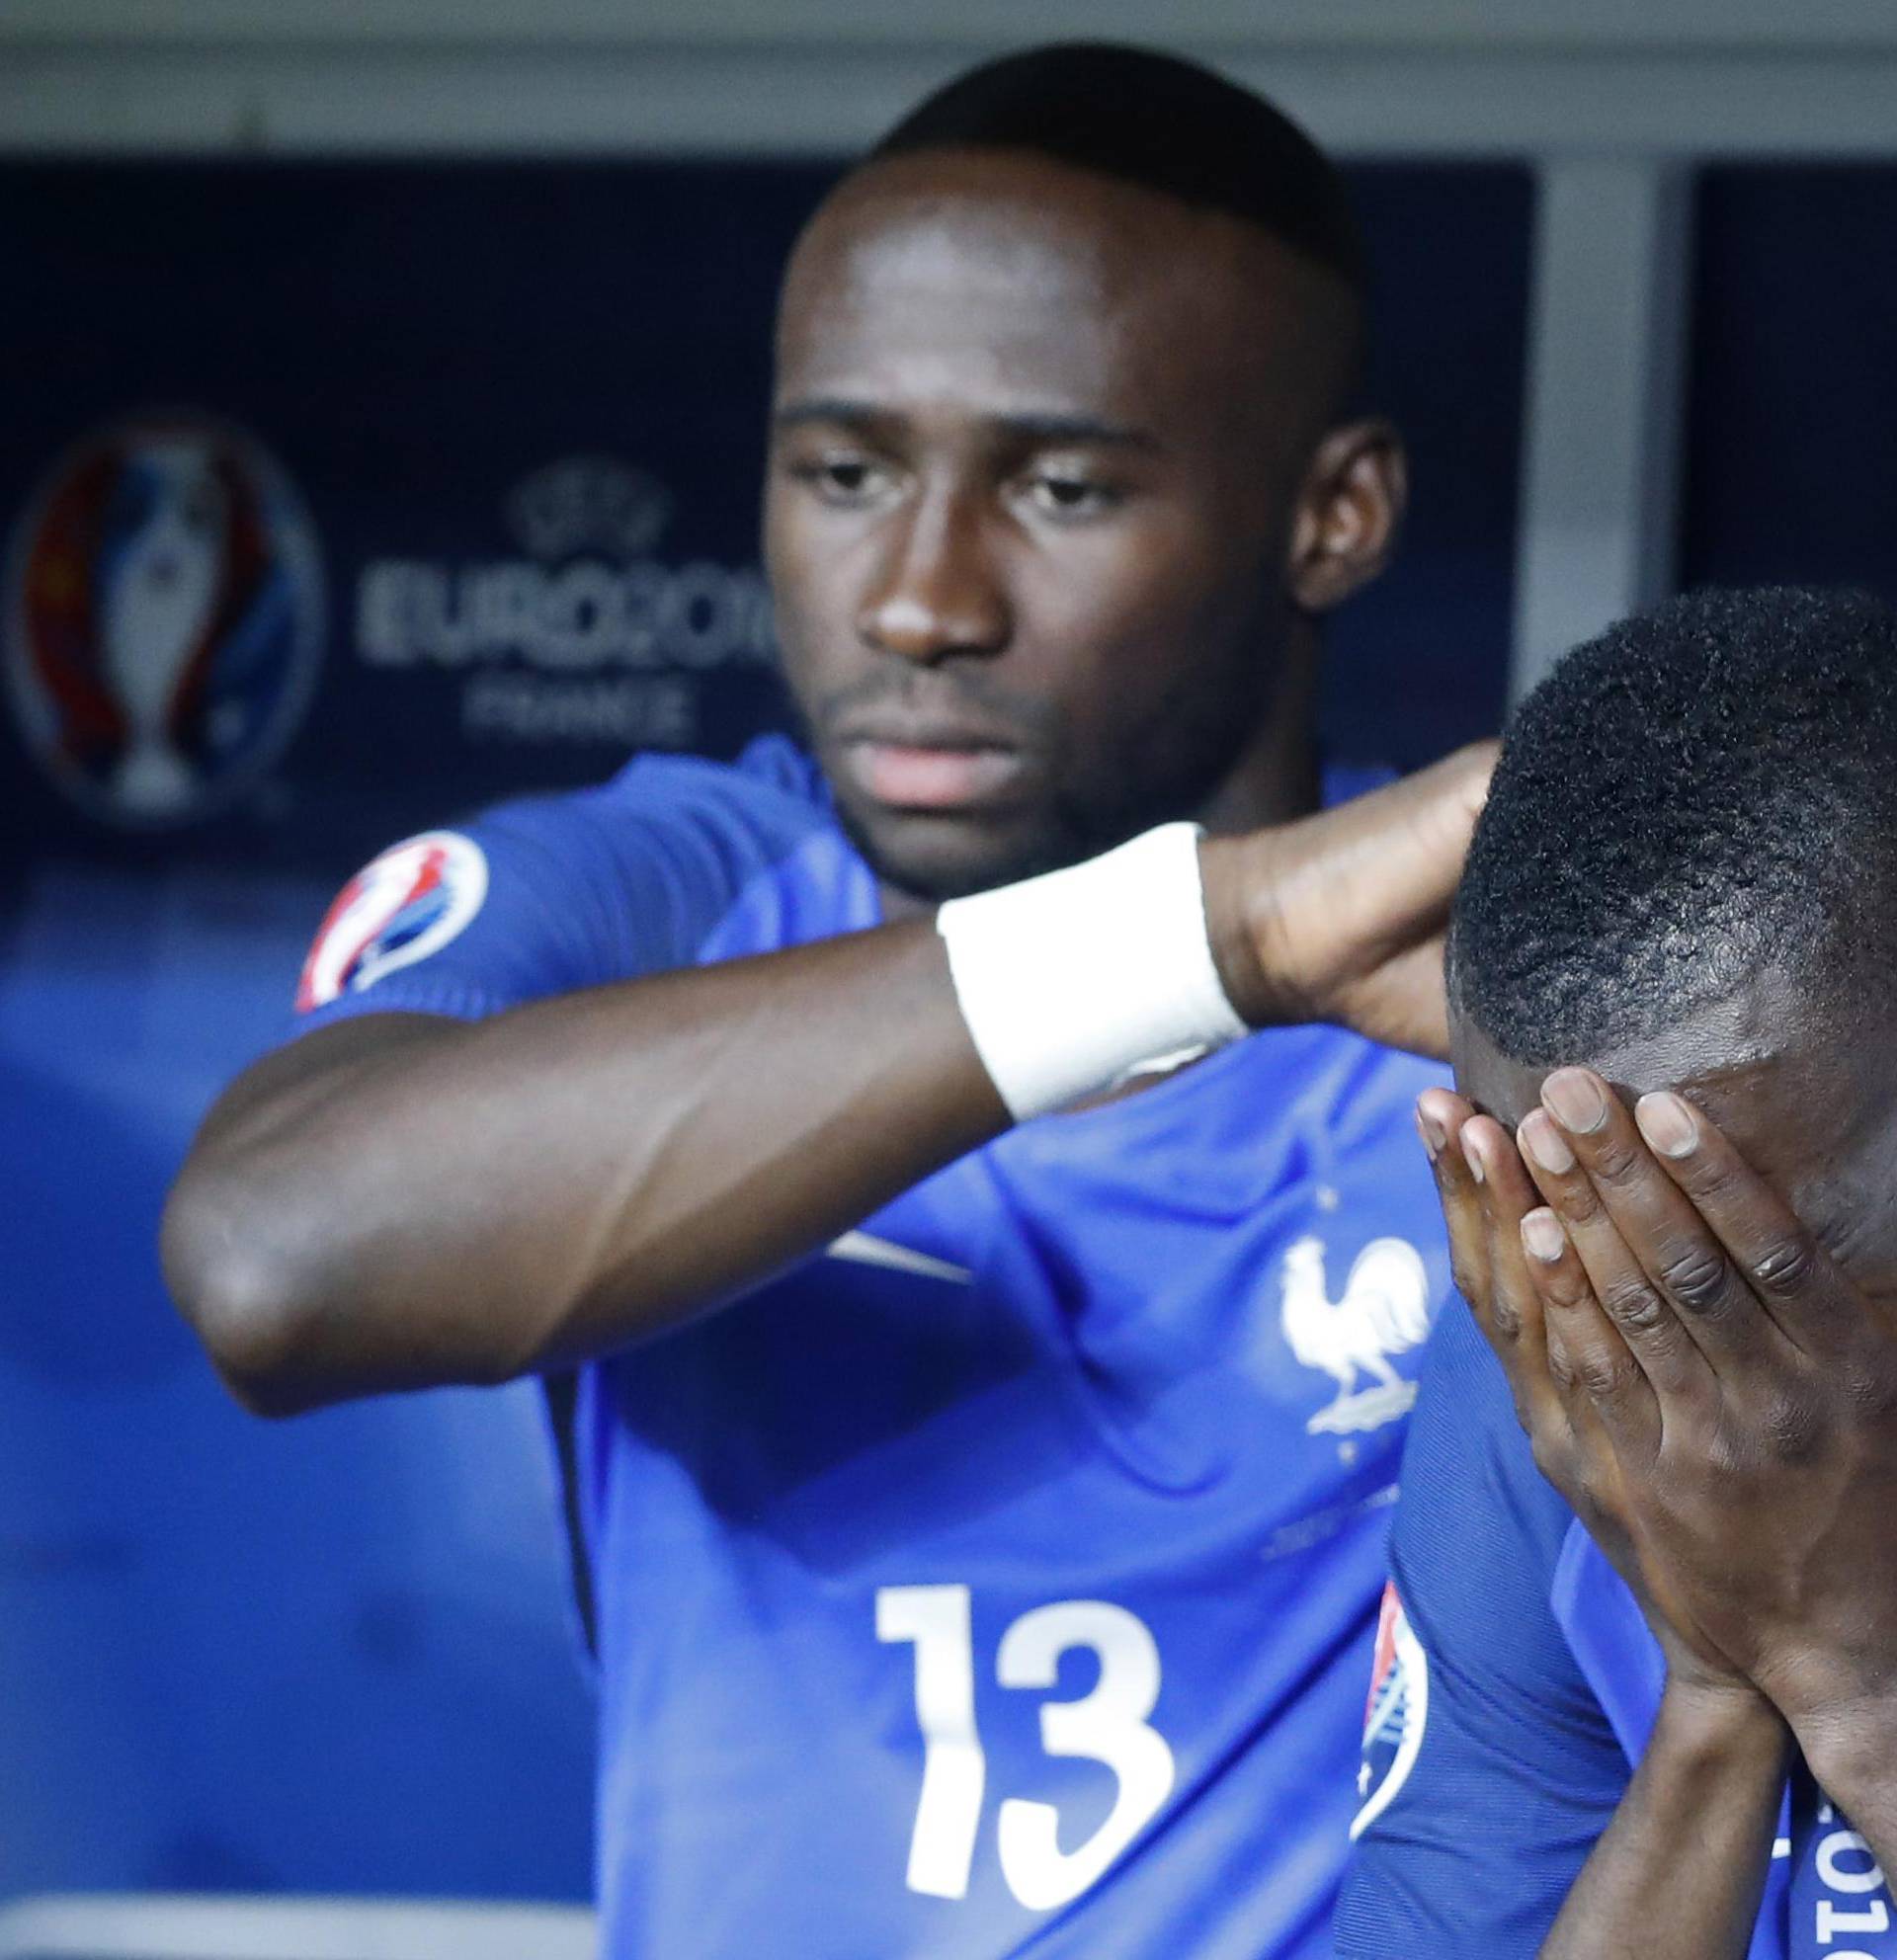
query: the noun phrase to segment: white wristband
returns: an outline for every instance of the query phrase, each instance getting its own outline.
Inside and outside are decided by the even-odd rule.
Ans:
[[[943,905],[937,915],[960,1008],[979,1055],[1003,1100],[1017,1120],[1051,1111],[1110,1084],[1151,1059],[1222,1045],[1249,1031],[1226,998],[1209,945],[1199,865],[1197,825],[1183,822],[1161,826],[1090,861]]]

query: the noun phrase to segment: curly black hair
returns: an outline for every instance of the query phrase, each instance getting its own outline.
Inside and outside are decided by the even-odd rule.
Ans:
[[[1535,1066],[1591,1057],[1657,1032],[1761,970],[1778,968],[1817,1012],[1850,1020],[1888,1002],[1897,979],[1897,613],[1870,593],[1763,588],[1693,592],[1620,623],[1567,656],[1514,715],[1455,904],[1448,946],[1451,999],[1508,1056]]]

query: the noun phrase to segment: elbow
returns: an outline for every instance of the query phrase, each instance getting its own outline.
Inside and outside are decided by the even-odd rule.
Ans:
[[[266,1208],[237,1195],[221,1193],[212,1182],[187,1173],[173,1193],[162,1224],[160,1251],[165,1279],[178,1309],[199,1338],[224,1385],[242,1406],[259,1417],[284,1418],[348,1397],[350,1387],[326,1378],[312,1358],[319,1320],[318,1289],[303,1261],[283,1252],[263,1216]]]

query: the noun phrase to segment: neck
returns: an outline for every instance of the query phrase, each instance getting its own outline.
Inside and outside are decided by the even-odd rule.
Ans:
[[[1247,744],[1221,781],[1192,815],[1212,834],[1238,834],[1291,821],[1319,808],[1321,792],[1315,734],[1319,642],[1314,622],[1297,615],[1287,629],[1278,683]]]

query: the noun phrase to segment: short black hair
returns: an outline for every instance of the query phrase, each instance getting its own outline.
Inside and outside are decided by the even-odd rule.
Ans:
[[[868,152],[867,163],[926,150],[970,147],[1026,150],[1247,220],[1340,279],[1361,301],[1363,290],[1363,253],[1358,223],[1340,172],[1302,130],[1264,98],[1197,64],[1150,49],[1111,43],[1076,42],[1045,45],[990,61],[953,79],[912,111]]]
[[[1656,1033],[1762,970],[1780,969],[1815,1009],[1853,1018],[1889,1005],[1897,978],[1897,614],[1870,593],[1765,588],[1697,591],[1621,623],[1568,655],[1514,715],[1454,906],[1449,942],[1450,998],[1509,1057],[1536,1066],[1588,1059]]]

